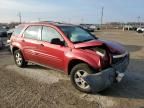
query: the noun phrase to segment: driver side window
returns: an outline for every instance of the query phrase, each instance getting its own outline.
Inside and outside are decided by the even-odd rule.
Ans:
[[[44,26],[42,30],[42,41],[45,41],[51,43],[53,39],[61,39],[59,40],[64,41],[60,34],[54,29],[50,27],[46,27]]]

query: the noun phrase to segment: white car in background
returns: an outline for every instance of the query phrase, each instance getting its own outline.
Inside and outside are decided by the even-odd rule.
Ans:
[[[144,27],[139,27],[138,29],[137,27],[137,32],[140,33],[144,33]]]

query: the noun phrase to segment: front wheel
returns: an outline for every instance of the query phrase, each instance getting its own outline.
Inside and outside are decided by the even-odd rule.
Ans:
[[[14,50],[14,58],[15,62],[18,67],[24,67],[28,64],[27,63],[23,57],[23,56],[20,50],[16,50],[15,52]]]
[[[88,74],[92,74],[93,72],[91,68],[86,64],[85,63],[81,63],[75,66],[74,67],[71,71],[71,81],[75,88],[83,92],[89,93],[92,92],[91,89],[90,85],[82,78],[88,75]]]

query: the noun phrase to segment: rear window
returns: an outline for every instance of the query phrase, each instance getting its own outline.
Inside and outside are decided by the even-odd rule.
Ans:
[[[14,30],[13,35],[15,35],[15,36],[20,34],[24,27],[25,26],[17,26]]]

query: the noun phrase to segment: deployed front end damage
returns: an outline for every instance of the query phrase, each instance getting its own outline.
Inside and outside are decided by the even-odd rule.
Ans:
[[[103,90],[111,85],[115,82],[120,82],[124,76],[124,73],[127,68],[127,67],[129,63],[129,54],[127,53],[124,54],[126,55],[116,56],[118,57],[114,56],[113,57],[114,61],[115,59],[119,59],[120,60],[116,63],[111,65],[111,67],[104,70],[98,73],[94,74],[90,74],[84,77],[83,79],[90,85],[92,92],[98,92],[102,90]]]

